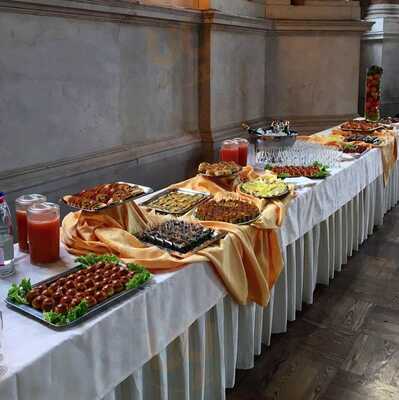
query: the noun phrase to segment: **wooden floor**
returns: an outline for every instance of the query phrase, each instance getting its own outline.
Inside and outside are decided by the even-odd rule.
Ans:
[[[271,399],[288,400],[384,400],[399,399],[399,207],[385,216],[384,226],[378,229],[349,261],[330,283],[330,287],[318,287],[313,305],[304,307],[303,311],[297,314],[297,321],[288,324],[288,334],[272,335],[272,344],[270,348],[264,348],[261,356],[256,359],[255,368],[247,371],[238,371],[236,389],[228,391],[227,400],[267,400]]]

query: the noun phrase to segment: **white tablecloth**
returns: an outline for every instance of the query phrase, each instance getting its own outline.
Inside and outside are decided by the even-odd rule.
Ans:
[[[372,231],[374,226],[382,223],[383,214],[399,200],[398,188],[399,170],[397,166],[386,188],[383,184],[381,159],[378,150],[372,150],[357,161],[344,164],[329,177],[315,187],[301,191],[290,207],[285,223],[280,231],[286,266],[272,293],[272,300],[266,310],[254,305],[238,306],[231,299],[208,264],[195,264],[173,273],[157,275],[154,284],[130,299],[75,328],[62,332],[55,332],[0,305],[5,321],[3,352],[6,359],[0,362],[7,369],[0,378],[0,399],[14,400],[135,399],[202,399],[223,400],[226,387],[234,386],[236,368],[252,368],[254,354],[260,354],[261,342],[270,344],[271,334],[286,331],[287,321],[295,319],[295,311],[301,309],[302,302],[312,303],[316,283],[327,284],[352,252]],[[17,275],[0,282],[0,295],[4,296],[10,283],[29,275],[36,282],[73,264],[71,257],[63,251],[61,261],[51,269],[30,266],[26,256],[17,254]]]

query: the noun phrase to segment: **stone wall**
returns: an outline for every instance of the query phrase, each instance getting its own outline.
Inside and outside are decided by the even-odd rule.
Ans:
[[[239,126],[243,120],[259,126],[269,117],[292,118],[295,126],[305,133],[311,133],[355,115],[358,98],[358,64],[360,35],[368,26],[356,19],[330,21],[266,18],[268,6],[261,1],[234,0],[190,1],[139,0],[141,4],[130,1],[93,0],[89,2],[69,0],[0,0],[0,130],[1,134],[0,161],[0,189],[8,191],[10,200],[25,192],[42,192],[54,201],[61,195],[103,181],[124,180],[160,187],[191,175],[200,159],[209,158],[223,139],[243,134]],[[199,10],[208,6],[220,10]]]

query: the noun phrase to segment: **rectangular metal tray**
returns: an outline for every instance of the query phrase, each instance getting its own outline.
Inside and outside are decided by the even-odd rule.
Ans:
[[[384,126],[381,124],[376,127],[376,128],[359,129],[355,129],[343,128],[341,125],[340,129],[343,131],[348,132],[368,133],[367,134],[383,128]]]
[[[168,189],[165,189],[151,197],[139,205],[152,209],[160,213],[178,216],[182,216],[209,198],[210,198],[210,194],[208,192],[204,192],[187,189],[181,189],[172,188]],[[161,197],[172,192],[177,192],[186,194],[191,195],[196,195],[200,194],[203,195],[203,199],[183,209],[179,212],[173,213],[161,208],[153,207],[148,204],[155,200]]]
[[[144,243],[150,246],[155,246],[161,249],[166,251],[174,257],[182,259],[192,255],[205,248],[215,243],[227,235],[227,232],[221,231],[214,231],[213,237],[194,248],[188,252],[186,253],[182,253],[178,251],[167,248],[150,242],[144,241],[141,242]]]
[[[143,191],[144,192],[136,196],[132,196],[122,201],[119,201],[103,207],[95,209],[88,209],[76,207],[67,203],[64,199],[65,198],[61,198],[59,201],[64,204],[72,210],[90,212],[96,212],[100,211],[120,205],[130,201],[138,199],[149,194],[153,193],[154,190],[150,187],[145,186],[126,182],[118,181],[120,182],[115,182],[113,183],[124,184],[131,186],[136,186],[142,189]],[[69,196],[67,195],[66,195],[62,197]]]
[[[60,326],[56,325],[44,320],[42,311],[37,310],[29,305],[23,305],[15,304],[4,298],[4,300],[8,307],[29,317],[55,330],[62,331],[71,328],[92,317],[100,313],[126,298],[131,296],[137,293],[150,284],[154,280],[151,278],[142,285],[136,288],[122,291],[122,292],[115,294],[104,301],[90,308],[87,313],[69,324]],[[82,269],[82,267],[78,266],[32,285],[32,288],[45,284],[50,284],[61,277],[65,277]]]

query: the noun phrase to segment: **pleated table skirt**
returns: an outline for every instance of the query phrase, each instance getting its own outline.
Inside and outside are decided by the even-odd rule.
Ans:
[[[262,344],[272,345],[272,334],[287,332],[287,321],[295,321],[296,310],[301,310],[303,303],[312,304],[316,284],[328,285],[335,273],[340,271],[342,266],[359,246],[372,233],[375,226],[382,225],[384,214],[398,203],[399,197],[398,183],[399,177],[399,169],[395,168],[391,176],[388,185],[384,187],[382,177],[378,178],[349,202],[328,218],[292,243],[282,245],[286,266],[273,290],[269,305],[265,309],[256,305],[238,306],[228,295],[195,322],[160,353],[119,384],[104,400],[217,400],[225,398],[225,389],[234,387],[236,369],[251,369],[254,365],[254,356],[261,353]]]

